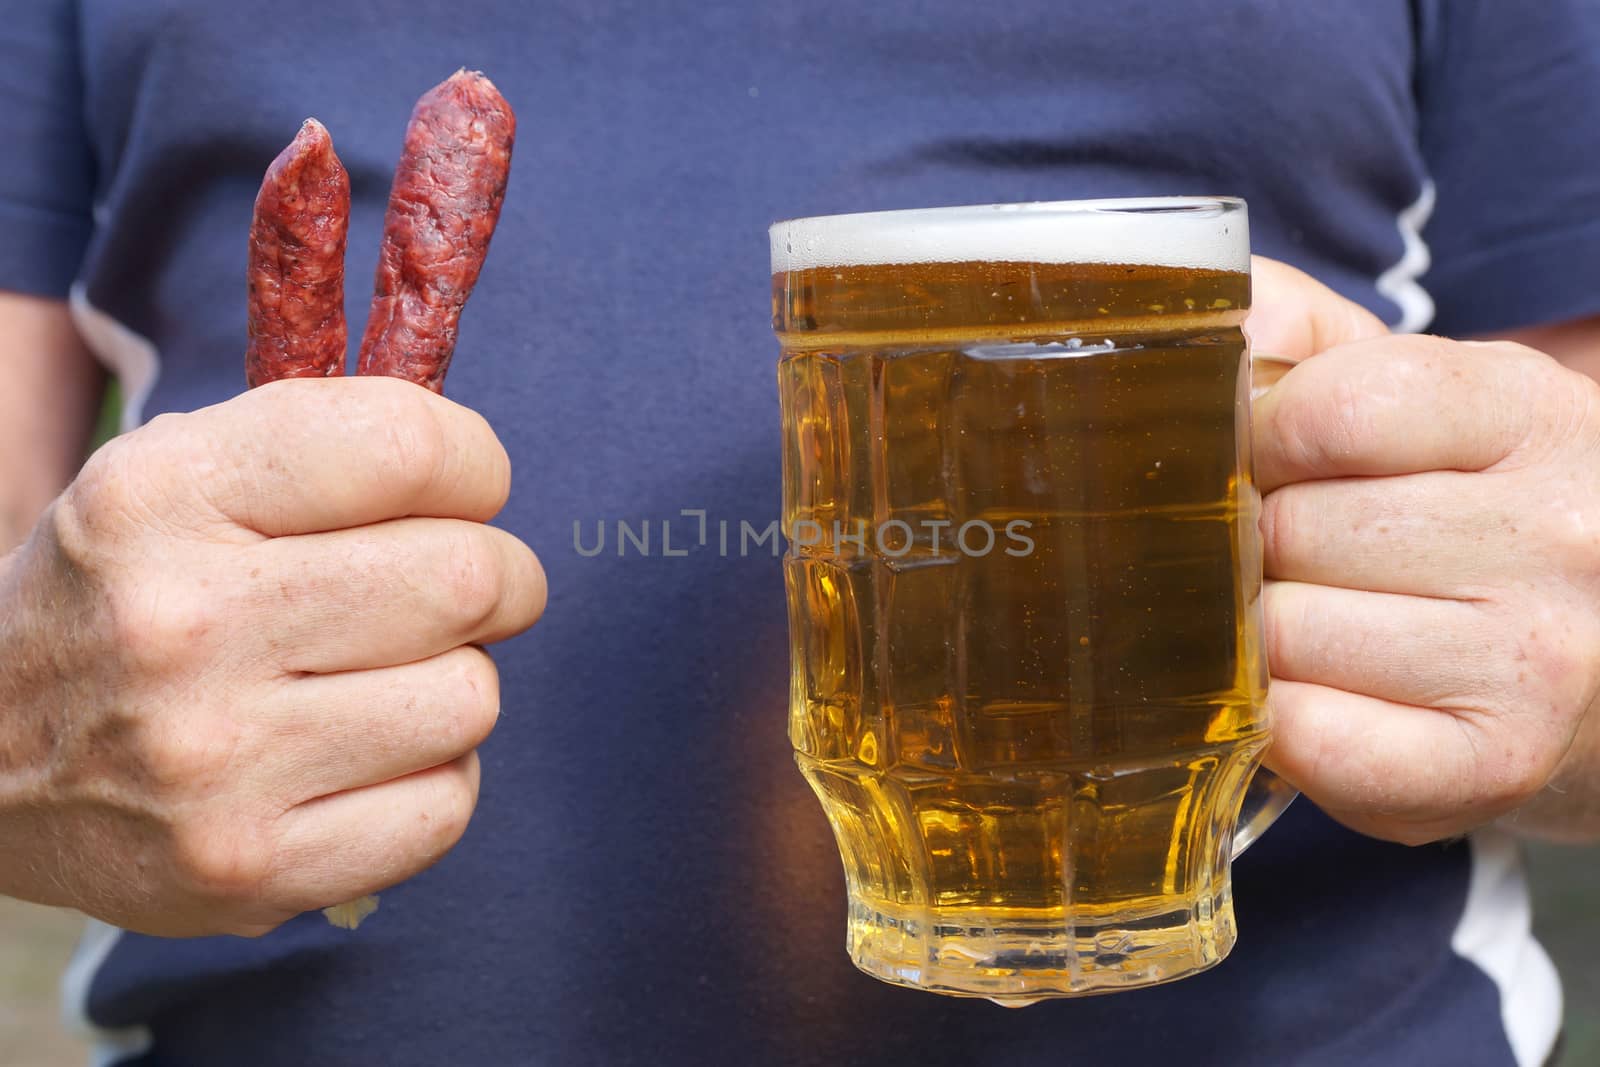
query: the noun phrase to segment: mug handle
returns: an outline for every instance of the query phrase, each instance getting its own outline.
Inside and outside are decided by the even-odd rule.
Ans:
[[[1258,767],[1247,786],[1232,844],[1232,858],[1237,858],[1270,827],[1299,794],[1294,787],[1266,768]],[[1250,360],[1251,368],[1250,396],[1253,401],[1262,395],[1295,365],[1296,361],[1279,356],[1253,353]]]
[[[1236,859],[1267,830],[1299,795],[1299,791],[1265,767],[1258,767],[1248,784],[1232,843],[1231,859]]]

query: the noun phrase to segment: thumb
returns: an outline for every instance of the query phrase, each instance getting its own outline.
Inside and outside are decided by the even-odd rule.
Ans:
[[[1380,336],[1388,332],[1386,326],[1368,310],[1338,294],[1300,270],[1266,257],[1256,256],[1252,258],[1252,309],[1244,323],[1255,353],[1299,361],[1341,344]]]

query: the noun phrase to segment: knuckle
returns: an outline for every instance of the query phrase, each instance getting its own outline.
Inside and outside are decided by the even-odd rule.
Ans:
[[[1294,645],[1294,626],[1296,621],[1293,617],[1292,597],[1279,582],[1268,582],[1263,592],[1262,601],[1263,634],[1268,660],[1276,674],[1282,675],[1293,659]]]
[[[1514,624],[1525,628],[1516,641],[1515,664],[1523,666],[1518,676],[1522,701],[1556,701],[1577,682],[1587,678],[1594,670],[1590,648],[1595,647],[1584,638],[1594,638],[1593,627],[1576,624],[1558,611],[1530,609]]]
[[[135,502],[132,486],[136,479],[137,447],[131,436],[112,439],[92,454],[60,500],[58,517],[71,535],[64,543],[91,551],[97,541],[116,533],[133,514]]]
[[[421,836],[429,857],[436,859],[453,847],[464,835],[474,812],[477,798],[475,758],[467,757],[453,763],[437,776],[418,816],[421,823]]]
[[[461,650],[458,658],[459,686],[462,696],[463,739],[469,748],[475,748],[488,737],[499,717],[500,695],[498,670],[491,656],[479,647],[468,646]]]
[[[1305,507],[1307,494],[1297,491],[1297,486],[1289,486],[1274,491],[1265,497],[1262,504],[1260,523],[1265,569],[1268,577],[1282,577],[1281,569],[1296,556],[1296,543],[1306,522],[1301,513]]]
[[[167,717],[147,727],[142,743],[142,764],[151,784],[162,792],[179,792],[191,795],[212,795],[225,790],[231,778],[236,756],[240,746],[237,732],[223,720],[208,721],[202,726]]]
[[[120,550],[139,532],[168,532],[192,523],[197,517],[196,503],[184,486],[213,483],[217,478],[208,441],[191,431],[183,415],[162,414],[140,429],[109,440],[92,454],[59,500],[55,520],[58,543],[88,563],[105,562],[113,549]]]
[[[491,622],[498,610],[505,581],[504,567],[492,535],[483,527],[468,526],[448,536],[439,558],[443,572],[438,586],[439,594],[446,599],[458,624],[469,632],[481,629]]]
[[[1507,811],[1524,805],[1541,792],[1554,770],[1554,766],[1532,746],[1511,744],[1506,747],[1498,766],[1488,777],[1487,799],[1496,811]]]
[[[55,557],[74,571],[85,576],[97,574],[104,570],[108,562],[106,547],[117,542],[99,535],[95,521],[85,514],[84,491],[75,483],[52,503],[41,519],[40,530]]]
[[[509,500],[512,483],[512,466],[508,452],[488,421],[481,413],[469,408],[462,408],[469,420],[477,429],[477,435],[487,446],[473,457],[474,466],[479,470],[490,487],[489,498],[492,504],[492,511],[497,514]]]
[[[1592,656],[1581,653],[1575,645],[1547,657],[1537,668],[1538,675],[1521,686],[1519,694],[1525,743],[1536,746],[1538,754],[1564,753],[1573,746],[1575,737],[1586,716],[1595,705],[1600,679]],[[1555,772],[1555,766],[1540,768],[1546,779]]]
[[[1524,464],[1547,457],[1551,450],[1561,447],[1585,432],[1599,387],[1589,376],[1567,369],[1549,355],[1517,342],[1502,341],[1489,343],[1494,352],[1498,422],[1508,439],[1507,455],[1518,455]]]
[[[442,805],[435,840],[440,854],[454,847],[465,835],[474,812],[476,798],[466,787],[452,791],[447,803]]]
[[[195,417],[183,413],[167,412],[155,416],[133,431],[113,439],[107,444],[121,444],[123,454],[135,462],[157,468],[165,467],[168,463],[189,459],[197,438],[204,435],[194,429]]]
[[[1349,377],[1341,377],[1332,383],[1326,402],[1321,405],[1308,405],[1308,414],[1301,428],[1307,435],[1304,440],[1307,446],[1316,448],[1327,461],[1350,455],[1369,436],[1370,422],[1368,403],[1369,391],[1364,384]]]
[[[1558,638],[1550,641],[1535,640],[1528,643],[1528,656],[1529,662],[1546,692],[1558,692],[1566,680],[1578,677],[1587,669],[1587,657],[1581,655],[1564,640]]]
[[[1286,397],[1276,410],[1274,426],[1283,453],[1301,469],[1316,471],[1324,470],[1341,458],[1350,454],[1366,435],[1367,415],[1362,383],[1347,375],[1332,376],[1324,389],[1317,392],[1299,392]]]
[[[468,645],[444,653],[426,665],[426,707],[415,709],[419,712],[408,720],[414,723],[413,743],[421,749],[438,755],[437,759],[456,758],[477,748],[492,732],[499,714],[499,682],[497,669],[492,659],[480,647]]]
[[[231,820],[227,826],[202,825],[191,827],[180,833],[175,844],[175,860],[178,870],[193,891],[205,898],[225,900],[247,900],[257,897],[273,872],[273,851],[267,836],[257,828]]]
[[[1594,506],[1579,505],[1573,498],[1574,486],[1561,484],[1565,474],[1557,473],[1558,481],[1546,483],[1545,491],[1538,494],[1538,500],[1514,510],[1508,507],[1504,523],[1508,530],[1514,526],[1516,536],[1538,551],[1554,573],[1582,580],[1600,576],[1600,541],[1596,535],[1596,527],[1600,525],[1600,501]]]
[[[188,595],[184,588],[160,582],[135,580],[112,583],[104,590],[105,614],[113,641],[124,663],[140,673],[167,674],[212,655],[222,623],[218,609],[210,598]]]
[[[531,549],[518,542],[520,550],[525,553],[528,561],[528,580],[525,621],[530,624],[542,618],[548,602],[548,584],[547,577],[541,562]]]
[[[1551,759],[1541,738],[1532,731],[1510,731],[1496,726],[1504,721],[1501,717],[1484,718],[1456,713],[1455,719],[1470,753],[1467,773],[1458,784],[1460,794],[1453,805],[1461,810],[1478,809],[1497,815],[1522,806],[1542,790],[1555,769],[1555,761]]]
[[[502,551],[499,557],[501,582],[498,591],[499,612],[505,630],[519,632],[534,624],[544,613],[548,596],[547,580],[541,561],[525,543],[511,535],[496,530],[493,535]]]
[[[444,429],[434,410],[425,402],[426,391],[398,379],[384,378],[384,382],[394,384],[385,386],[375,416],[382,426],[381,445],[377,458],[384,483],[408,497],[415,497],[427,491],[440,476],[448,451]]]
[[[1589,587],[1600,581],[1600,539],[1595,532],[1600,523],[1600,503],[1580,508],[1567,494],[1554,494],[1534,517],[1533,541],[1556,573]]]
[[[492,527],[479,527],[494,567],[496,605],[505,626],[520,631],[538,620],[545,610],[548,594],[547,578],[540,559],[527,544],[508,532]]]

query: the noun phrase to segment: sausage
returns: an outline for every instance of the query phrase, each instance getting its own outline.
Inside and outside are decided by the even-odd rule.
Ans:
[[[361,346],[357,373],[399,376],[440,392],[454,350],[461,313],[481,270],[503,202],[515,132],[515,114],[493,84],[482,73],[462,70],[421,96],[412,113],[388,204],[371,308]]]
[[[515,130],[511,108],[484,74],[462,70],[421,97],[412,113],[388,206],[372,305],[362,344],[357,373],[402,377],[440,393],[454,348],[460,315],[481,270],[504,197]],[[342,374],[347,337],[343,303],[344,262],[350,207],[349,178],[323,125],[308,118],[292,143],[270,165],[257,198],[250,240],[246,376],[249,387],[286,377],[324,377]],[[331,925],[353,930],[379,905],[376,895],[322,909]]]
[[[328,131],[315,119],[307,119],[290,145],[269,165],[255,203],[249,242],[246,377],[249,388],[282,378],[335,376],[343,373],[347,339],[344,305],[344,261],[350,209],[350,179],[334,150]]]

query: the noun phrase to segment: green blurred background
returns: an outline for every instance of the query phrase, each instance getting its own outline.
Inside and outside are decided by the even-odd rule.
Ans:
[[[1600,848],[1577,848],[1530,844],[1527,849],[1533,894],[1536,935],[1554,960],[1562,976],[1566,1001],[1566,1045],[1561,1067],[1600,1067]],[[83,920],[73,913],[27,905],[0,897],[0,1067],[78,1067],[87,1061],[84,1046],[65,1033],[59,1023],[57,984]],[[101,442],[115,432],[119,400],[113,387],[102,412],[99,434]]]

